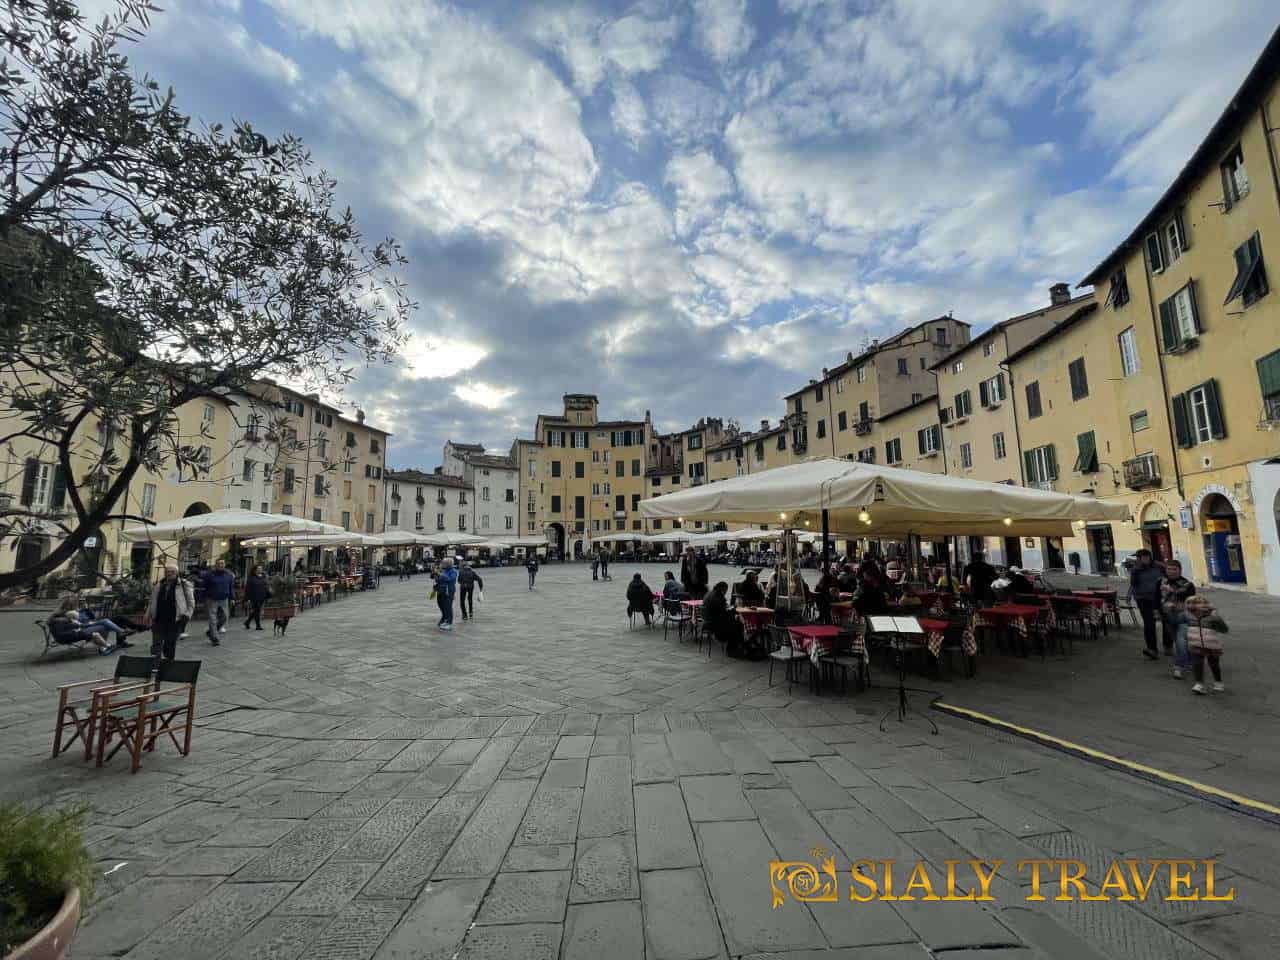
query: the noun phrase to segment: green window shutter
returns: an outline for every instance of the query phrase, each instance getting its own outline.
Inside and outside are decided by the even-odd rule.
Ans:
[[[981,406],[985,408],[990,405],[990,397],[989,386],[986,380],[979,383],[980,402]]]
[[[1203,328],[1198,310],[1196,285],[1194,280],[1189,280],[1187,286],[1188,299],[1190,303],[1193,327],[1197,334],[1203,333]]]
[[[925,432],[923,429],[917,431],[918,447],[918,452],[922,455],[926,452]]]
[[[1191,432],[1188,402],[1186,394],[1178,394],[1171,398],[1176,441],[1179,447],[1189,448],[1195,445],[1194,439]]]
[[[932,436],[934,449],[940,451],[942,447],[941,439],[940,426],[935,425],[928,428],[930,433]]]
[[[32,458],[28,458],[25,463],[21,500],[22,506],[29,506],[33,505],[38,474],[40,467],[39,460]]]
[[[1176,321],[1176,315],[1171,298],[1162,302],[1159,307],[1162,340],[1165,352],[1171,352],[1179,343],[1178,329]]]
[[[1038,482],[1039,478],[1036,469],[1036,461],[1033,452],[1029,450],[1024,452],[1024,466],[1026,482],[1031,483]]]
[[[1047,470],[1049,475],[1047,480],[1057,480],[1059,475],[1055,448],[1053,444],[1045,445],[1045,457]]]
[[[1163,270],[1164,266],[1163,253],[1158,233],[1151,233],[1146,240],[1146,248],[1151,269],[1153,273],[1158,273]]]
[[[1181,246],[1184,251],[1190,248],[1189,240],[1186,231],[1182,208],[1179,208],[1175,213],[1173,218]]]
[[[54,469],[50,501],[51,508],[60,509],[65,505],[67,484],[66,475],[60,463]]]
[[[1257,369],[1262,393],[1264,397],[1280,393],[1280,349],[1257,360]]]
[[[1204,389],[1211,437],[1215,439],[1225,438],[1226,434],[1217,383],[1216,379],[1210,379],[1202,385]]]

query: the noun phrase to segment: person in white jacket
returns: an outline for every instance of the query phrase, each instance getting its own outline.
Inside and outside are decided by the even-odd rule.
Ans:
[[[186,626],[194,610],[194,591],[189,581],[180,578],[177,564],[170,562],[165,565],[164,577],[155,587],[147,612],[151,622],[152,638],[151,653],[157,664],[161,658],[172,660],[176,655],[176,643]]]

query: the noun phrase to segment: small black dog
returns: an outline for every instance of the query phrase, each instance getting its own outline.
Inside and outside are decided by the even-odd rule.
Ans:
[[[273,635],[284,635],[289,624],[289,618],[277,619],[273,621]]]

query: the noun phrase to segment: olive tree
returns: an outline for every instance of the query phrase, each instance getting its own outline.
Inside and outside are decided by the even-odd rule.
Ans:
[[[246,122],[200,124],[179,110],[173,91],[134,71],[123,49],[144,39],[154,8],[143,0],[120,0],[100,23],[90,24],[68,0],[7,0],[0,8],[0,448],[43,450],[58,469],[60,506],[36,509],[11,496],[0,500],[0,538],[54,525],[62,539],[39,563],[0,576],[0,591],[54,570],[73,557],[100,525],[128,517],[125,495],[137,473],[193,464],[197,451],[179,441],[175,410],[198,399],[252,392],[263,377],[283,378],[311,389],[340,389],[360,365],[389,361],[402,346],[412,303],[396,273],[405,262],[394,239],[366,242],[350,210],[337,206],[335,180],[316,167],[302,142],[290,135],[269,139]]]

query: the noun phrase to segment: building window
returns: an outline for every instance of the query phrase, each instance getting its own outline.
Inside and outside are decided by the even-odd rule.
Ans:
[[[952,363],[951,369],[953,374],[958,374],[964,371],[964,363],[962,360],[958,360]]]
[[[920,370],[928,370],[927,362],[927,358],[923,356],[919,357]]]
[[[459,515],[458,520],[458,529],[461,533],[466,531],[466,515]]]
[[[776,449],[779,451],[785,451],[787,447],[786,436],[785,431],[779,433],[776,444]],[[758,459],[763,459],[763,445],[760,445],[760,453]]]
[[[919,402],[923,400],[923,394],[917,392],[913,392],[911,396],[911,403],[914,404]]]
[[[399,513],[398,509],[392,509],[390,512],[390,525],[393,527],[397,527],[399,523]]]
[[[1160,232],[1153,232],[1147,235],[1144,244],[1151,273],[1158,274],[1163,272],[1165,265],[1165,260],[1162,240]]]
[[[1072,399],[1076,401],[1087,397],[1089,393],[1087,376],[1084,358],[1078,358],[1070,363],[1068,367]]]
[[[528,459],[528,478],[536,478],[536,459]]]
[[[847,413],[844,411],[840,411],[837,415],[838,430],[843,431],[847,430]]]
[[[870,420],[869,403],[868,401],[861,401],[859,405],[859,412],[858,416],[859,422],[865,423]]]
[[[1280,420],[1280,349],[1266,356],[1259,359],[1256,364],[1259,378],[1264,408],[1264,418],[1267,422]]]
[[[935,343],[938,345],[944,346],[948,345],[948,330],[944,327],[937,327],[935,330]]]
[[[1034,381],[1026,385],[1025,391],[1026,395],[1027,413],[1029,419],[1033,419],[1042,415],[1042,409],[1040,393],[1038,381]]]
[[[971,443],[965,442],[960,445],[960,462],[962,469],[972,469],[973,465]]]
[[[1122,374],[1126,377],[1132,376],[1139,372],[1139,364],[1135,330],[1132,326],[1122,331],[1118,336],[1118,341],[1122,367]]]
[[[1218,388],[1216,380],[1208,380],[1183,394],[1175,395],[1171,400],[1174,418],[1175,437],[1179,446],[1185,448],[1213,440],[1224,438],[1226,434]]]
[[[996,343],[992,340],[983,344],[983,357],[989,357],[995,353],[996,347]]]
[[[585,498],[581,496],[575,496],[574,501],[574,516],[576,520],[583,520],[585,517]]]
[[[417,510],[414,515],[414,529],[422,529],[423,525],[422,512]]]
[[[574,464],[574,477],[580,479],[585,478],[585,463],[582,461],[576,461]]]
[[[482,501],[490,501],[490,488],[487,486],[482,486]]]
[[[342,492],[343,499],[351,499],[353,489],[351,481],[343,481]]]
[[[1003,432],[998,432],[993,435],[993,451],[994,459],[1001,460],[1006,457],[1006,451],[1005,438]]]
[[[855,368],[855,378],[858,383],[863,383],[866,379],[866,366],[859,366]]]
[[[314,486],[313,491],[315,496],[323,496],[325,493],[325,483],[323,475],[317,474],[314,478]]]
[[[559,478],[561,475],[561,461],[553,460],[551,463],[551,478]]]
[[[154,515],[157,486],[152,483],[145,483],[143,487],[141,502],[141,515],[147,518],[152,518]]]
[[[1077,457],[1073,469],[1078,472],[1084,474],[1094,473],[1098,471],[1098,459],[1095,436],[1093,431],[1077,434]]]
[[[438,513],[436,519],[436,528],[438,531],[442,531],[446,529],[445,522],[445,515],[442,513]]]
[[[1201,332],[1196,302],[1194,281],[1191,281],[1159,305],[1159,311],[1162,335],[1165,352],[1176,352],[1189,341],[1194,341]]]
[[[1148,411],[1144,409],[1130,415],[1130,420],[1131,433],[1135,433],[1148,429],[1149,423]]]
[[[632,459],[631,464],[631,476],[641,476],[641,463],[640,459]]]
[[[875,457],[876,451],[874,446],[865,448],[858,451],[856,458],[859,462],[870,463],[875,463]]]
[[[551,497],[551,507],[550,512],[554,514],[559,514],[561,511],[561,498],[558,494]]]
[[[1002,373],[979,383],[980,402],[983,407],[993,407],[1001,403],[1005,398],[1004,377]]]
[[[597,482],[593,482],[592,487],[592,496],[600,496],[600,484]]]
[[[899,375],[909,376],[910,375],[908,363],[908,358],[900,357],[897,361],[897,371]]]
[[[1058,470],[1054,445],[1050,444],[1028,450],[1024,454],[1024,464],[1027,483],[1036,486],[1045,486],[1058,479]]]
[[[351,530],[351,515],[349,511],[343,511],[341,514],[341,524],[344,530]]]
[[[343,472],[350,475],[353,471],[353,461],[347,458],[343,463]],[[365,476],[367,477],[371,475],[371,467],[367,464],[365,467]]]
[[[1224,303],[1229,304],[1238,297],[1242,298],[1243,305],[1246,309],[1267,293],[1269,289],[1263,261],[1259,234],[1255,232],[1248,241],[1236,249],[1234,255],[1237,271],[1236,277]]]
[[[215,415],[215,409],[213,405],[207,403],[203,406],[202,417],[202,423],[206,425],[210,424],[213,422]]]
[[[900,463],[902,459],[900,438],[895,438],[886,442],[885,447],[885,460],[886,464],[893,465]]]
[[[320,508],[313,508],[312,515],[312,520],[317,522],[321,522],[322,518],[322,512]]]
[[[814,398],[816,403],[821,403],[824,398],[824,391],[822,385],[815,386],[815,396]]]
[[[1181,210],[1178,210],[1163,229],[1163,235],[1168,264],[1175,262],[1188,247]]]
[[[291,516],[293,515],[292,511],[293,509],[291,504],[285,504],[281,506],[280,511],[282,515]]]
[[[956,420],[968,416],[972,414],[971,400],[971,395],[969,389],[955,395],[954,400],[954,413]]]
[[[513,518],[510,516],[505,516],[505,529],[509,530],[513,529]]]
[[[1118,309],[1128,303],[1130,299],[1125,269],[1121,268],[1111,275],[1109,289],[1106,304],[1114,309]]]
[[[375,437],[371,437],[369,442],[370,444],[370,454],[379,454],[381,451],[380,441]]]
[[[843,393],[844,379],[842,378],[837,378],[834,382],[834,392],[838,395]]]
[[[374,513],[370,512],[366,512],[365,517],[365,532],[373,532],[375,521]]]
[[[917,431],[919,454],[926,455],[936,453],[940,447],[940,426],[934,425]]]
[[[322,437],[317,440],[317,450],[318,456],[321,460],[325,460],[327,457],[327,446],[328,442],[326,438]]]
[[[483,514],[481,518],[481,529],[489,529],[489,514]]]
[[[816,426],[816,435],[818,439],[824,438],[826,434],[826,428],[825,419],[818,419]]]
[[[1242,148],[1237,144],[1220,165],[1224,195],[1224,205],[1227,210],[1248,195],[1250,188],[1250,183],[1244,163]]]

